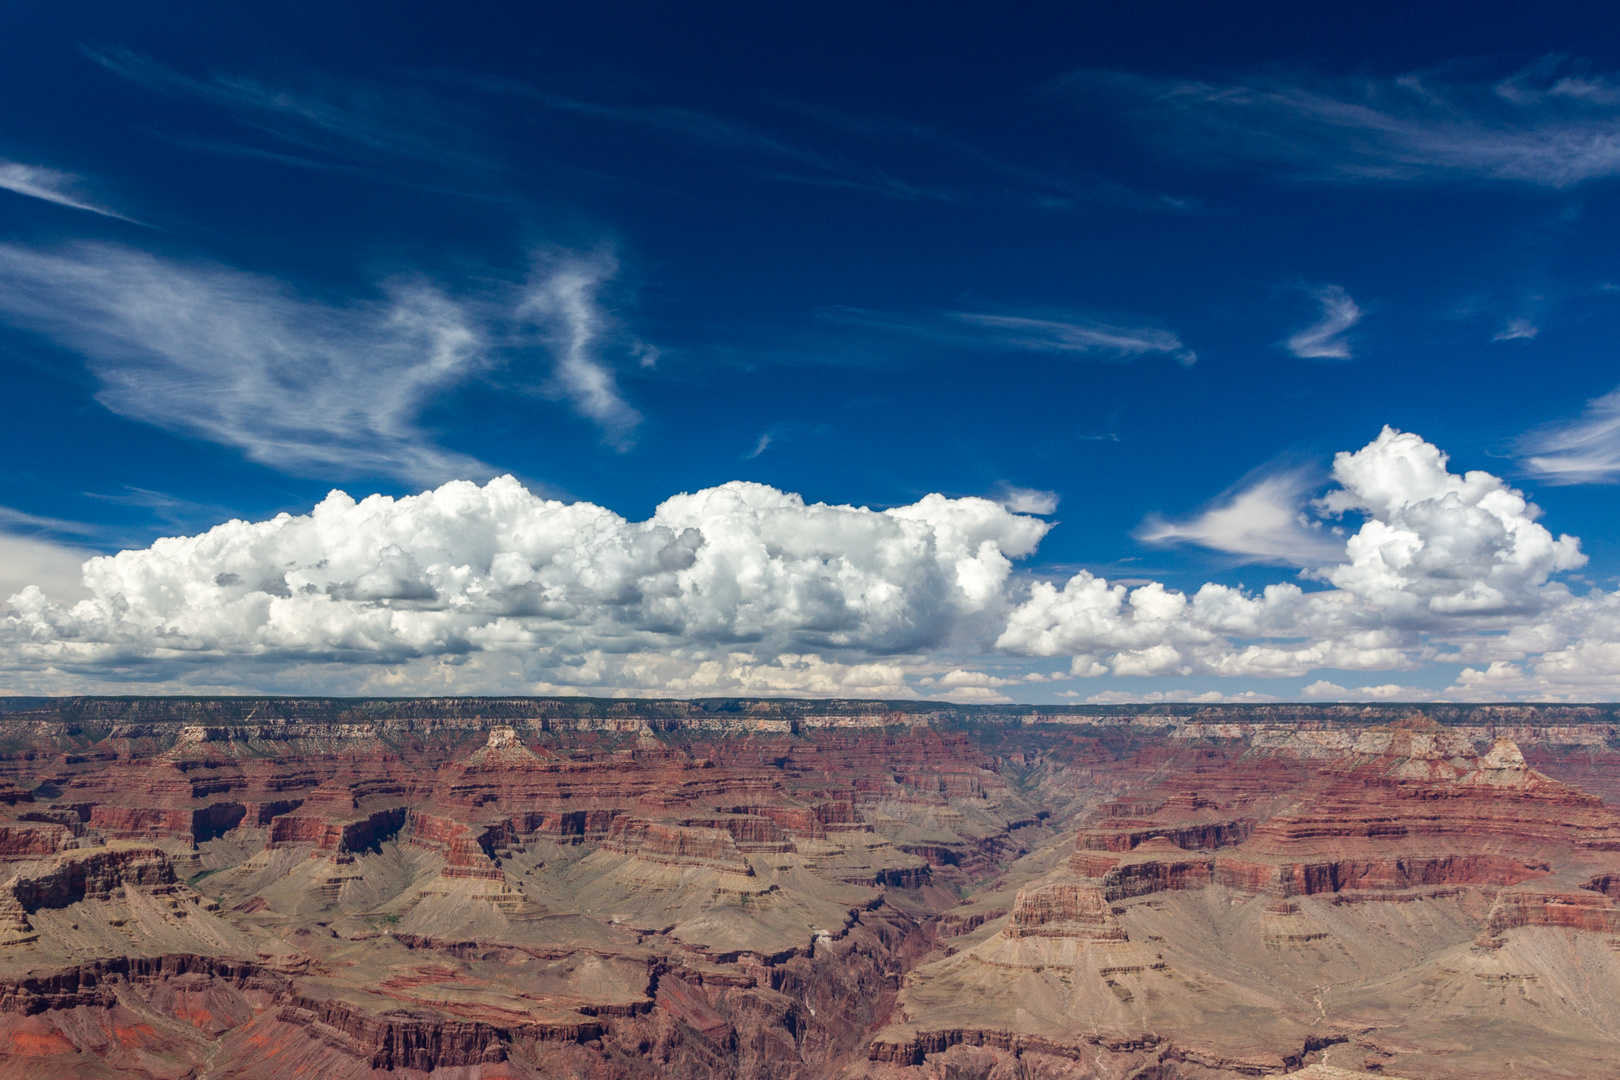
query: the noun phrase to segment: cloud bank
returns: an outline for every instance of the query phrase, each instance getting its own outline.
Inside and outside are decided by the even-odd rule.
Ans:
[[[1329,491],[1300,509],[1354,528],[1292,580],[1253,591],[1211,582],[1189,594],[1157,582],[1128,587],[1082,571],[1057,584],[1015,572],[1014,561],[1032,555],[1053,525],[988,499],[932,496],[885,512],[814,503],[763,485],[737,482],[671,498],[638,523],[596,505],[543,500],[506,476],[482,485],[460,480],[411,498],[329,496],[308,514],[238,522],[86,562],[82,580],[91,597],[73,604],[31,587],[12,595],[0,626],[0,659],[16,686],[144,679],[335,687],[372,692],[474,689],[711,694],[810,693],[876,697],[945,692],[960,699],[993,700],[1013,686],[1051,680],[1054,659],[1074,678],[1147,676],[1270,679],[1314,677],[1309,696],[1391,697],[1402,683],[1386,679],[1353,691],[1314,672],[1410,671],[1449,664],[1452,697],[1587,697],[1620,690],[1620,593],[1575,591],[1567,577],[1586,563],[1577,538],[1550,533],[1523,494],[1485,471],[1452,474],[1445,454],[1416,435],[1386,429],[1363,449],[1336,455]],[[1224,549],[1255,545],[1237,496],[1173,536]],[[1258,485],[1263,520],[1304,488]]]
[[[90,595],[81,582],[83,563],[95,555],[91,551],[40,538],[0,532],[0,593],[9,596],[31,586],[44,590],[54,597],[71,602]]]
[[[1578,597],[1554,575],[1585,565],[1578,539],[1556,537],[1536,521],[1540,511],[1501,479],[1477,470],[1460,476],[1448,472],[1446,455],[1417,436],[1388,429],[1361,451],[1337,454],[1332,473],[1337,486],[1317,503],[1322,513],[1361,515],[1364,524],[1346,540],[1336,562],[1306,568],[1305,575],[1331,587],[1307,592],[1295,583],[1272,583],[1257,594],[1209,583],[1190,596],[1155,582],[1129,590],[1082,571],[1060,586],[1037,582],[1028,600],[1013,611],[996,647],[1030,656],[1070,656],[1076,674],[1298,676],[1323,668],[1357,671],[1411,669],[1432,661],[1473,662],[1523,658],[1580,635],[1620,636],[1613,593]]]
[[[387,663],[488,652],[520,654],[539,679],[590,685],[624,679],[679,691],[707,679],[705,664],[724,664],[749,686],[835,685],[821,651],[839,654],[838,679],[890,676],[873,658],[947,646],[980,616],[1001,614],[1012,558],[1030,554],[1051,526],[986,500],[934,497],[884,512],[815,504],[765,486],[738,482],[666,500],[648,521],[630,522],[599,506],[545,501],[504,476],[481,486],[461,480],[407,499],[372,496],[358,503],[337,491],[306,515],[224,524],[200,535],[160,540],[149,549],[89,560],[83,576],[94,598],[71,606],[54,604],[37,588],[13,596],[2,637],[8,658],[27,667],[85,671],[121,665],[194,664],[243,659],[275,663]]]

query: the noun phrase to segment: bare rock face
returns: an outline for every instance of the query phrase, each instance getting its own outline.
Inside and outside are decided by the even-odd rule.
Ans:
[[[1620,1056],[1620,815],[1620,709],[1447,706],[1418,717],[1379,706],[976,710],[874,703],[84,699],[0,711],[0,1077],[517,1079],[521,1078],[886,1080],[1231,1080],[1251,1076],[1462,1078],[1604,1076]]]
[[[1600,895],[1575,892],[1549,892],[1533,889],[1515,889],[1498,893],[1486,920],[1486,931],[1493,938],[1515,928],[1534,926],[1560,927],[1607,934],[1620,934],[1620,908],[1613,899]]]
[[[637,819],[619,819],[601,849],[630,855],[639,860],[662,865],[704,867],[749,876],[754,873],[741,854],[729,830],[676,825]],[[755,832],[769,834],[770,823],[766,820]]]
[[[1016,896],[1012,912],[1003,933],[1009,938],[1040,937],[1123,941],[1127,936],[1111,912],[1109,903],[1101,887],[1084,883],[1056,882],[1037,888],[1020,890]]]
[[[1401,730],[1364,734],[1349,757],[1329,768],[1299,802],[1268,819],[1228,858],[1217,859],[1216,879],[1234,887],[1301,895],[1357,889],[1399,890],[1430,886],[1510,886],[1550,874],[1548,853],[1620,849],[1620,821],[1599,799],[1527,768],[1521,751],[1511,739],[1499,738],[1483,756],[1452,733]]]
[[[126,845],[106,849],[75,851],[43,863],[28,864],[18,868],[3,886],[27,912],[45,908],[61,908],[88,898],[106,899],[126,885],[139,886],[172,885],[176,880],[172,867],[162,851],[156,848]]]
[[[1068,861],[1068,870],[1080,876],[1100,879],[1104,897],[1112,901],[1163,891],[1201,888],[1213,882],[1216,859],[1210,853],[1183,849],[1168,838],[1161,837],[1145,841],[1127,853],[1115,855],[1078,848]]]
[[[954,940],[950,956],[916,968],[900,998],[901,1018],[874,1039],[868,1074],[916,1068],[978,1046],[986,1076],[1040,1052],[1051,1075],[1232,1076],[1291,1071],[1314,1060],[1321,1075],[1503,1076],[1576,1074],[1602,1060],[1620,1036],[1620,1009],[1546,994],[1529,997],[1522,1017],[1500,1006],[1457,1010],[1475,986],[1537,986],[1574,978],[1598,997],[1620,989],[1620,876],[1609,876],[1617,816],[1602,800],[1531,768],[1516,738],[1477,739],[1419,720],[1360,731],[1191,752],[1186,773],[1159,759],[1155,780],[1095,804],[1085,813],[1070,857],[1018,892],[999,933],[971,932]],[[1480,1048],[1461,1055],[1448,1040],[1462,1037]],[[1577,976],[1552,955],[1576,959]],[[1081,1064],[1058,1064],[1067,1049]]]

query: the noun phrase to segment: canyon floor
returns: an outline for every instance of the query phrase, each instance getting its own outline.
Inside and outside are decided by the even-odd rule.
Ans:
[[[0,1077],[213,1080],[292,1077],[472,1080],[754,1077],[892,1080],[1197,1080],[1288,1074],[1309,1080],[1620,1076],[1620,709],[1567,706],[960,707],[860,702],[532,700],[0,699]]]

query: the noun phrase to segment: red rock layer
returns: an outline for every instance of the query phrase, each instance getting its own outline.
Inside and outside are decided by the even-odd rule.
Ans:
[[[1213,882],[1240,890],[1289,896],[1356,891],[1394,892],[1436,886],[1512,887],[1553,873],[1551,859],[1588,859],[1620,847],[1620,818],[1598,798],[1529,769],[1515,744],[1501,738],[1483,755],[1462,737],[1429,724],[1363,734],[1357,743],[1302,774],[1295,766],[1278,769],[1278,785],[1267,795],[1253,782],[1256,761],[1234,763],[1227,778],[1216,769],[1198,777],[1195,792],[1179,774],[1166,782],[1158,800],[1142,794],[1104,804],[1080,832],[1070,866],[1077,874],[1104,879],[1111,899]],[[1208,852],[1204,859],[1175,856],[1173,848]],[[1257,820],[1231,815],[1240,806],[1257,811]]]
[[[1081,730],[1045,724],[999,726],[976,713],[969,729],[795,727],[766,708],[747,717],[767,725],[697,734],[633,704],[612,706],[612,730],[574,730],[555,716],[448,722],[427,703],[405,702],[383,723],[170,724],[153,717],[12,742],[0,763],[0,846],[7,916],[118,898],[126,888],[182,891],[173,858],[191,875],[264,845],[383,865],[408,883],[386,909],[366,891],[341,911],[332,898],[357,878],[322,878],[295,897],[286,881],[231,899],[230,919],[295,951],[281,972],[241,958],[132,957],[0,977],[0,1036],[56,1055],[79,1071],[142,1075],[144,1053],[176,1075],[370,1077],[447,1068],[510,1075],[811,1078],[835,1075],[860,1057],[902,1067],[961,1045],[1003,1046],[1124,1074],[1175,1076],[1176,1049],[1150,1031],[1109,1043],[954,1027],[874,1042],[907,968],[938,953],[940,936],[997,929],[1032,953],[1049,938],[1108,943],[1125,937],[1111,906],[1161,891],[1223,886],[1276,894],[1272,912],[1295,911],[1287,894],[1395,895],[1421,888],[1476,886],[1492,907],[1477,923],[1488,938],[1528,927],[1617,934],[1620,822],[1600,801],[1527,766],[1504,745],[1426,728],[1345,732],[1325,722],[1268,740],[1217,715],[1154,727],[1132,711]],[[733,924],[789,917],[794,874],[824,876],[814,928],[777,950],[695,947],[664,927],[620,922],[621,895],[593,914],[559,903],[542,917],[480,915],[480,889],[421,888],[441,857],[444,875],[499,881],[516,899],[539,841],[580,845],[556,862],[583,874],[593,848],[679,868],[776,875],[783,894],[757,906],[726,900],[700,917]],[[953,908],[959,890],[1003,889],[1024,828],[1056,820],[1078,841],[1067,871],[1087,879],[1019,889],[1011,906]],[[632,993],[602,997],[503,986],[542,970],[622,964],[634,954]],[[369,982],[350,970],[349,934],[413,958]],[[501,975],[457,1000],[465,963],[502,963]],[[672,877],[705,882],[706,875],[625,874],[622,862],[595,860],[650,894]],[[176,1020],[208,1035],[208,1060],[170,1039]],[[500,939],[436,941],[462,926],[498,926]],[[855,905],[848,882],[894,890]],[[438,904],[443,924],[394,925]],[[34,947],[15,932],[0,950]],[[845,842],[865,860],[828,855]],[[1539,756],[1573,769],[1569,753]]]
[[[700,866],[750,876],[752,872],[728,830],[665,824],[636,819],[620,819],[601,849],[631,855],[640,860],[674,866]]]
[[[1609,897],[1587,893],[1557,893],[1526,890],[1508,890],[1498,894],[1487,919],[1487,932],[1492,935],[1500,935],[1511,929],[1530,926],[1562,927],[1608,934],[1620,933],[1620,907]]]

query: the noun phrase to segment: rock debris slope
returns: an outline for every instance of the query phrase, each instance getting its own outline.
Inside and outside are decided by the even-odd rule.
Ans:
[[[845,703],[84,699],[12,702],[0,717],[0,1075],[48,1078],[707,1078],[968,1078],[1553,1077],[1612,1076],[1620,1041],[1620,721],[1608,709],[1316,707],[1002,710]]]

